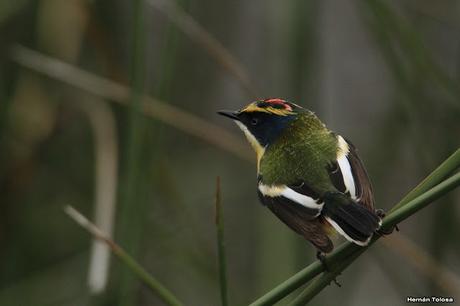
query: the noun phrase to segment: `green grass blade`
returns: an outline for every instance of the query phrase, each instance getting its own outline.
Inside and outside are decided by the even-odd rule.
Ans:
[[[216,182],[216,187],[215,210],[215,220],[217,236],[218,261],[220,286],[221,300],[222,306],[229,306],[228,300],[227,281],[226,251],[225,253],[224,225],[222,203],[221,190],[220,177],[217,177]]]
[[[342,271],[363,253],[367,248],[363,248],[359,250],[351,256],[346,258],[336,266],[334,272],[326,273],[322,275],[313,282],[311,286],[309,286],[296,297],[288,306],[299,306],[304,305],[323,290],[323,288],[329,285],[340,273],[335,271]]]
[[[406,219],[428,205],[438,198],[445,194],[449,192],[460,185],[460,171],[419,196],[414,199],[410,201],[406,204],[395,210],[386,217],[383,222],[382,227],[383,229],[388,228],[397,224]]]
[[[272,305],[303,285],[324,271],[324,266],[318,261],[316,261],[311,264],[282,283],[249,305],[252,306],[261,306]],[[337,248],[335,252],[332,253],[328,256],[327,261],[332,263],[338,261],[338,259],[350,256],[355,251],[361,247],[356,246],[356,245],[344,243]]]
[[[132,14],[132,43],[130,71],[130,81],[131,85],[130,100],[130,110],[126,115],[128,122],[128,128],[125,136],[126,144],[122,147],[124,148],[123,163],[121,167],[122,171],[120,201],[118,210],[119,222],[115,231],[119,234],[120,241],[130,253],[134,256],[138,255],[143,223],[142,217],[145,215],[145,201],[142,200],[140,195],[144,192],[141,182],[142,178],[142,165],[140,164],[143,145],[142,139],[145,129],[145,123],[141,114],[142,102],[142,94],[144,82],[144,46],[145,42],[144,3],[142,0],[135,0],[131,2]],[[118,305],[131,306],[135,304],[136,290],[134,280],[131,274],[124,265],[117,268],[118,284],[117,292],[118,296]]]
[[[79,212],[69,205],[64,208],[65,213],[79,225],[88,232],[95,238],[105,243],[116,257],[123,263],[128,270],[132,273],[156,295],[169,306],[183,306],[183,304],[163,285],[143,268],[136,260],[98,228]]]
[[[445,179],[460,167],[460,149],[458,149],[450,156],[440,165],[428,176],[418,185],[411,191],[396,205],[392,208],[390,212],[394,211],[407,203],[418,196],[427,191],[434,186]]]

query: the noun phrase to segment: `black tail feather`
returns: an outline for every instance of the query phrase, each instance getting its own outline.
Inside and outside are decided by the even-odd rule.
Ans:
[[[381,219],[376,214],[365,207],[356,203],[352,199],[341,193],[327,193],[324,197],[324,206],[321,214],[326,218],[337,231],[353,242],[360,244],[366,244],[375,231],[379,228]]]

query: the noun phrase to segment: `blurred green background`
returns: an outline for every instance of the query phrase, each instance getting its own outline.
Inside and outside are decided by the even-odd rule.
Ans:
[[[187,305],[220,305],[213,205],[216,175],[221,177],[225,222],[230,304],[244,306],[316,259],[314,248],[279,221],[257,202],[254,156],[235,126],[214,114],[219,109],[236,109],[257,98],[282,97],[315,111],[332,129],[351,139],[360,151],[374,185],[377,206],[387,210],[460,145],[460,2],[451,0],[351,1],[290,0],[286,1],[136,0],[129,1],[49,0],[3,0],[0,7],[0,305],[163,305],[114,258],[111,259],[107,286],[101,291],[87,282],[91,273],[99,277],[105,273],[94,269],[91,237],[62,212],[63,205],[71,204],[98,224]],[[406,305],[406,296],[443,295],[460,299],[460,263],[459,192],[453,192],[400,225],[401,232],[381,240],[339,277],[342,288],[331,285],[313,301],[312,305]]]

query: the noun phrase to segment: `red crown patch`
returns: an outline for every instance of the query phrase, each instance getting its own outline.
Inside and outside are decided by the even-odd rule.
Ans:
[[[270,98],[262,101],[257,105],[260,107],[272,107],[276,109],[283,109],[287,111],[292,111],[292,107],[290,106],[288,102],[282,99],[276,98]]]

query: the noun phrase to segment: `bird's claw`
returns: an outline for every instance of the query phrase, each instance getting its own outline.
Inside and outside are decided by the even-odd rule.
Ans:
[[[325,271],[329,272],[330,270],[326,262],[326,255],[323,253],[319,251],[317,251],[316,256],[316,257],[321,263]]]
[[[383,219],[386,215],[385,211],[382,209],[377,209],[376,208],[375,213],[380,219]]]
[[[399,228],[398,225],[394,225],[394,226],[390,228],[385,230],[383,229],[378,229],[377,228],[376,233],[381,236],[390,235],[395,230],[399,232]],[[380,219],[383,219],[386,215],[385,211],[382,209],[377,209],[376,208],[375,213]]]

